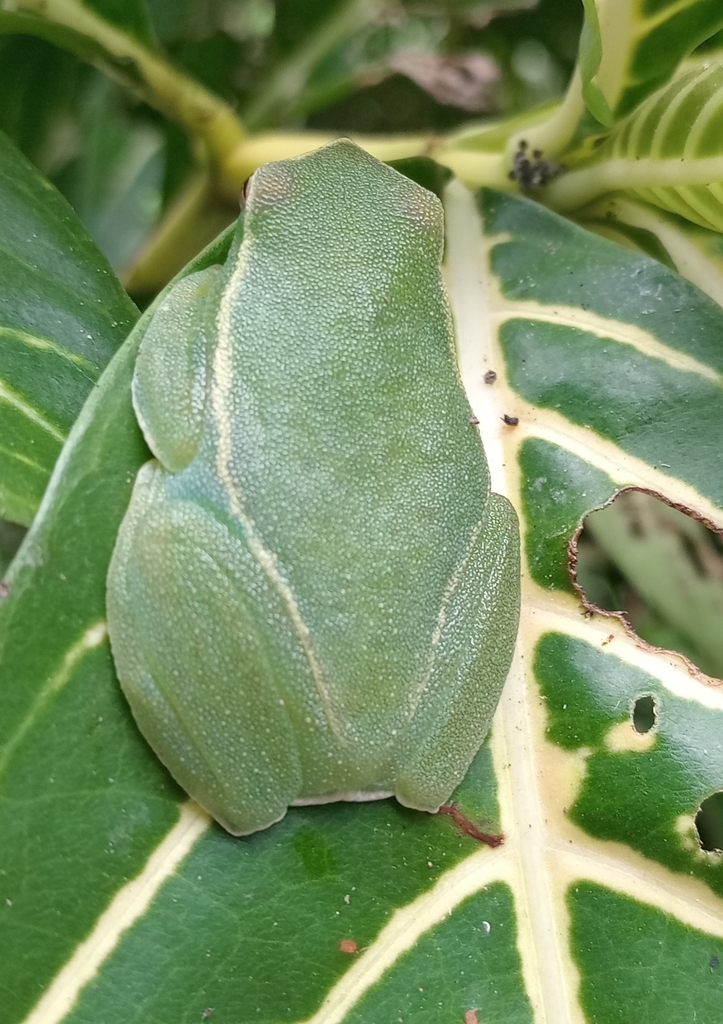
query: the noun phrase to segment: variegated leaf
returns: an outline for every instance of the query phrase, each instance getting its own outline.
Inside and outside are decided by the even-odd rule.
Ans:
[[[583,0],[586,16],[580,47],[580,65],[583,95],[590,112],[602,123],[608,125],[629,113],[653,91],[668,81],[681,60],[723,26],[723,10],[717,0],[589,0]]]
[[[720,57],[708,63],[697,64],[644,101],[633,113],[617,124],[593,154],[578,161],[572,158],[573,169],[548,187],[546,199],[558,209],[569,210],[576,209],[604,193],[620,190],[631,190],[648,202],[668,210],[704,227],[717,231],[723,229],[723,78],[723,61]]]
[[[0,208],[4,238],[0,254],[2,286],[0,293],[0,517],[27,525],[34,515],[61,447],[89,392],[139,314],[65,200],[38,173],[4,136],[0,136]]]
[[[294,809],[272,829],[241,840],[227,836],[177,790],[140,739],[115,683],[104,633],[103,580],[114,536],[136,467],[145,457],[126,394],[137,333],[110,366],[73,432],[43,508],[8,579],[10,592],[0,609],[0,681],[6,713],[0,721],[0,1022],[219,1022],[498,1024],[671,1024],[687,1019],[716,1024],[723,998],[723,868],[720,856],[701,851],[693,822],[701,800],[723,787],[723,693],[690,675],[682,660],[637,646],[618,621],[586,618],[567,571],[568,545],[584,515],[626,485],[654,490],[723,526],[720,437],[723,312],[711,300],[661,264],[597,237],[527,200],[487,191],[475,199],[455,184],[448,193],[447,278],[459,336],[461,368],[483,437],[495,486],[515,501],[524,527],[524,607],[519,649],[492,732],[455,800],[480,830],[505,839],[492,848],[459,831],[450,815],[428,816],[387,802]],[[637,733],[631,715],[640,697],[653,697],[655,728]],[[224,243],[192,268],[220,258]],[[80,537],[88,557],[76,566]]]
[[[680,216],[661,209],[622,193],[618,193],[604,198],[580,211],[577,217],[582,224],[599,234],[650,256],[679,273],[707,294],[719,304],[723,306],[723,240],[720,233],[700,226]]]

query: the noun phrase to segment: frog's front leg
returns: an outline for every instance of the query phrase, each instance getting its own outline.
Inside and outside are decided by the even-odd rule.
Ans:
[[[234,834],[246,834],[264,828],[283,817],[287,807],[301,793],[303,765],[297,749],[294,726],[313,730],[318,711],[303,704],[309,689],[303,657],[279,601],[241,539],[208,510],[174,495],[178,481],[152,461],[141,470],[111,563],[108,585],[108,606],[113,652],[122,684],[144,735],[180,784]],[[324,756],[312,743],[311,756]]]
[[[519,576],[519,544],[515,512],[506,497],[491,493],[487,515],[472,533],[465,557],[451,577],[441,603],[423,674],[412,691],[409,724],[402,738],[402,751],[395,789],[396,798],[405,805],[422,810],[437,811],[461,781],[487,733],[508,672],[519,616],[519,596],[515,583]]]
[[[221,285],[222,267],[212,266],[190,274],[174,285],[154,313],[138,353],[132,385],[133,400],[136,414],[149,447],[165,468],[173,472],[179,471],[189,464],[197,452],[202,435],[206,394],[209,319],[214,289]]]

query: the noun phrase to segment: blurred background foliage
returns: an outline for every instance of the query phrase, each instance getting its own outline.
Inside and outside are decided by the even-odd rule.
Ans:
[[[250,131],[307,129],[336,133],[437,133],[506,118],[562,96],[574,67],[583,13],[581,0],[314,0],[147,0],[147,5],[130,3],[122,15],[137,35],[235,108]],[[198,175],[198,154],[184,131],[101,72],[39,37],[0,33],[0,127],[68,200],[122,279],[132,286],[135,272],[164,218]],[[723,677],[723,542],[703,525],[649,496],[629,491],[606,510],[589,515],[578,549],[578,580],[590,602],[602,609],[623,610],[636,631],[651,644],[681,651],[710,675]],[[4,570],[23,533],[18,526],[0,522],[0,573]],[[195,250],[235,216],[237,208],[221,200],[208,208],[213,219]],[[95,9],[113,8],[125,0],[93,0]],[[706,43],[707,48],[723,46],[723,32]],[[142,304],[151,296],[142,291],[133,296]]]
[[[171,61],[235,107],[249,130],[304,128],[343,133],[444,132],[466,123],[508,116],[562,95],[574,65],[582,19],[581,0],[401,0],[351,4],[345,0],[148,0],[151,23],[147,30]],[[122,277],[129,272],[135,256],[194,169],[194,152],[184,132],[100,72],[42,39],[20,35],[0,36],[0,127],[71,202],[96,242]],[[290,66],[296,73],[296,82],[279,82]]]

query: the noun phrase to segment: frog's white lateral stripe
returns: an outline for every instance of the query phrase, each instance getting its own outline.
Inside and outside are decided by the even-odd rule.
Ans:
[[[265,547],[256,530],[255,524],[246,512],[242,496],[237,487],[231,470],[232,460],[232,434],[230,416],[230,398],[233,382],[232,315],[238,290],[243,277],[248,257],[248,243],[244,240],[239,249],[236,265],[223,293],[217,317],[217,342],[214,360],[211,400],[217,435],[216,472],[227,494],[231,512],[243,526],[251,552],[273,587],[284,603],[307,661],[321,703],[330,728],[341,744],[345,742],[323,672],[317,658],[310,633],[289,585],[279,572],[275,554]]]
[[[408,709],[409,720],[413,719],[431,678],[437,655],[438,648],[446,622],[448,606],[461,581],[472,554],[479,540],[480,533],[487,520],[481,519],[475,525],[471,533],[469,542],[463,556],[454,570],[448,581],[442,597],[436,622],[433,632],[427,657],[427,663],[418,683],[411,691]]]
[[[40,427],[55,439],[62,443],[65,441],[65,435],[48,421],[42,414],[18,395],[0,380],[0,403],[5,403],[16,408],[25,416]]]
[[[111,954],[124,932],[145,914],[162,885],[175,871],[197,841],[209,827],[210,819],[195,803],[190,801],[180,807],[180,819],[151,855],[140,875],[119,890],[106,910],[99,918],[90,936],[76,948],[72,956],[61,969],[50,986],[22,1024],[57,1024],[71,1011],[81,991]]]
[[[416,945],[422,935],[441,922],[466,898],[480,891],[493,882],[502,881],[512,885],[505,848],[494,850],[484,849],[470,856],[442,876],[432,888],[410,904],[396,911],[369,948],[363,952],[335,986],[330,991],[318,1011],[302,1024],[340,1024],[348,1013],[387,970],[394,966],[402,955]]]
[[[100,646],[107,637],[106,621],[99,621],[90,626],[75,644],[68,648],[57,671],[48,678],[25,714],[20,724],[0,752],[0,778],[8,765],[15,750],[35,724],[51,699],[58,694],[71,679],[74,671],[86,653]]]

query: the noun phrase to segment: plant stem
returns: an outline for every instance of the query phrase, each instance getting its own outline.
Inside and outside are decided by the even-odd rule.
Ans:
[[[529,150],[540,150],[546,159],[553,159],[563,153],[573,138],[585,108],[582,95],[580,69],[576,67],[563,100],[548,119],[530,127],[521,129],[510,136],[505,153],[508,169],[512,166],[512,159],[521,142],[526,142]]]
[[[605,193],[625,189],[675,187],[690,185],[708,185],[723,181],[723,157],[718,156],[698,159],[623,159],[602,160],[591,166],[568,172],[548,185],[541,193],[544,202],[560,212],[576,209]]]
[[[202,140],[222,173],[227,156],[244,140],[244,130],[234,112],[226,103],[192,79],[172,66],[159,54],[152,51],[130,35],[115,27],[77,0],[15,0],[14,7],[31,12],[44,20],[92,39],[114,61],[118,62],[121,73],[124,64],[132,67],[139,76],[142,95],[147,102],[186,127],[193,136]],[[109,67],[104,64],[104,70],[115,71],[112,60]],[[122,78],[127,84],[127,75]]]
[[[279,133],[271,132],[248,137],[226,161],[224,186],[238,192],[245,181],[257,168],[266,162],[289,159],[312,151],[331,142],[340,137],[340,133],[290,132]],[[429,136],[402,135],[398,136],[366,136],[350,135],[354,142],[378,159],[386,161],[424,155],[433,155],[434,140]]]
[[[235,203],[226,202],[206,173],[200,171],[187,182],[151,236],[121,277],[125,288],[132,295],[143,296],[157,292],[199,252],[238,216],[238,196]]]

